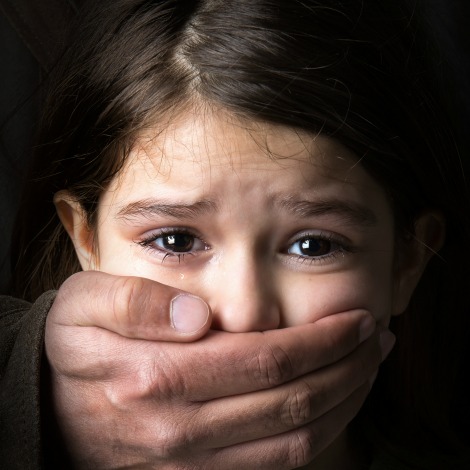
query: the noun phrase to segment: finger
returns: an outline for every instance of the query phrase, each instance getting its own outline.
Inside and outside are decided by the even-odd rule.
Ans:
[[[202,299],[179,290],[144,278],[114,276],[96,271],[88,271],[75,274],[65,281],[59,290],[51,312],[56,320],[62,324],[80,326],[96,326],[118,334],[124,337],[148,340],[186,342],[193,341],[203,336],[210,329],[211,317],[209,307]]]
[[[313,371],[335,362],[349,354],[369,335],[375,331],[375,322],[367,311],[356,310],[329,316],[310,324],[278,330],[237,334],[211,331],[206,337],[196,343],[186,345],[183,353],[179,344],[154,345],[155,360],[147,362],[149,369],[145,375],[149,381],[149,386],[155,385],[156,390],[149,389],[149,394],[163,393],[165,380],[170,384],[172,395],[190,399],[194,402],[202,402],[220,397],[236,395],[278,386]],[[369,325],[364,330],[364,324]]]
[[[314,421],[343,402],[356,390],[365,384],[370,388],[369,379],[377,369],[382,359],[379,334],[375,334],[344,359],[334,364],[275,388],[242,395],[238,395],[205,403],[197,411],[198,420],[193,422],[196,429],[188,428],[188,435],[199,436],[198,449],[206,442],[210,442],[212,447],[223,447],[282,433],[302,427]]]
[[[215,430],[210,436],[205,434],[204,438],[209,438],[212,448],[204,451],[201,446],[199,452],[194,452],[200,442],[198,433],[194,434],[194,429],[184,432],[181,425],[172,418],[156,424],[149,413],[145,423],[137,429],[155,430],[154,435],[147,433],[143,436],[137,435],[129,436],[134,448],[138,450],[144,441],[146,445],[152,445],[162,452],[156,452],[165,459],[171,459],[175,466],[180,462],[182,468],[188,468],[209,470],[214,469],[237,470],[241,468],[248,470],[294,469],[307,464],[320,454],[348,425],[360,409],[371,387],[367,380],[336,406],[307,425],[274,435],[267,435],[270,429],[264,428],[265,433],[258,439],[250,440],[251,436],[245,435],[245,439],[237,444],[215,447],[212,440],[219,430]],[[224,431],[236,426],[231,420],[224,423]],[[193,416],[200,420],[200,415],[195,412]]]
[[[194,468],[202,468],[212,470],[223,468],[227,470],[235,470],[241,468],[248,470],[270,470],[274,468],[278,470],[299,468],[311,462],[343,431],[356,415],[363,404],[370,389],[368,385],[363,385],[357,389],[343,402],[308,425],[283,434],[219,449],[213,454],[211,459],[206,458],[200,465],[196,464]],[[211,462],[210,466],[206,462]]]

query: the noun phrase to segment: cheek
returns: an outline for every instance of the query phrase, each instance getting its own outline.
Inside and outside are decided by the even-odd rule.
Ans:
[[[106,224],[102,224],[99,228],[97,238],[96,265],[92,268],[112,275],[129,276],[135,276],[151,278],[152,273],[148,266],[148,263],[143,263],[135,254],[135,244],[131,241],[121,238],[118,232]]]
[[[392,270],[383,266],[375,270],[366,269],[320,275],[313,275],[306,279],[299,279],[295,281],[291,281],[283,296],[283,315],[286,326],[291,326],[314,322],[319,319],[333,314],[356,309],[363,309],[369,311],[382,325],[388,325],[391,314],[393,286]]]

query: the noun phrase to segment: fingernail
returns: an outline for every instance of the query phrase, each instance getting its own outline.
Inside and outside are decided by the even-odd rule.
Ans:
[[[384,360],[388,355],[392,349],[394,345],[396,340],[395,335],[388,330],[385,330],[380,333],[380,340],[379,338],[382,355],[382,360]]]
[[[170,309],[170,315],[173,328],[179,332],[186,334],[193,333],[199,330],[207,323],[209,315],[209,310],[207,304],[199,298],[188,294],[181,294],[172,299]]]
[[[374,318],[370,315],[368,315],[364,318],[363,318],[360,324],[359,337],[359,341],[362,342],[371,336],[372,334],[375,330],[376,326],[376,322]]]

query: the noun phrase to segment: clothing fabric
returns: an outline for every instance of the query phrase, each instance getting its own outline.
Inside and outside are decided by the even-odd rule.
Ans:
[[[40,376],[46,316],[55,297],[55,292],[50,291],[42,295],[34,304],[0,295],[0,468],[7,470],[37,470],[43,468],[40,412]]]

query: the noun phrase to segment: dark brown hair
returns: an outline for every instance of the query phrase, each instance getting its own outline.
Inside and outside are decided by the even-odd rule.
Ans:
[[[64,279],[80,269],[72,244],[61,225],[51,201],[56,190],[68,189],[84,208],[92,227],[100,194],[119,171],[139,132],[176,109],[183,109],[196,99],[222,107],[242,117],[292,126],[335,138],[353,150],[361,158],[361,163],[390,193],[400,231],[413,231],[413,220],[425,207],[439,210],[446,216],[447,236],[443,249],[430,263],[406,313],[392,324],[400,339],[369,402],[378,429],[385,434],[396,428],[401,430],[386,439],[403,440],[404,420],[408,415],[424,439],[416,444],[431,447],[436,442],[447,452],[454,453],[469,415],[462,387],[469,335],[469,295],[465,292],[469,279],[470,204],[463,167],[443,105],[441,76],[433,62],[442,60],[420,24],[420,15],[403,0],[118,0],[96,3],[78,27],[76,40],[65,56],[53,82],[32,167],[21,206],[13,246],[13,293],[32,300],[45,290],[58,288]]]

